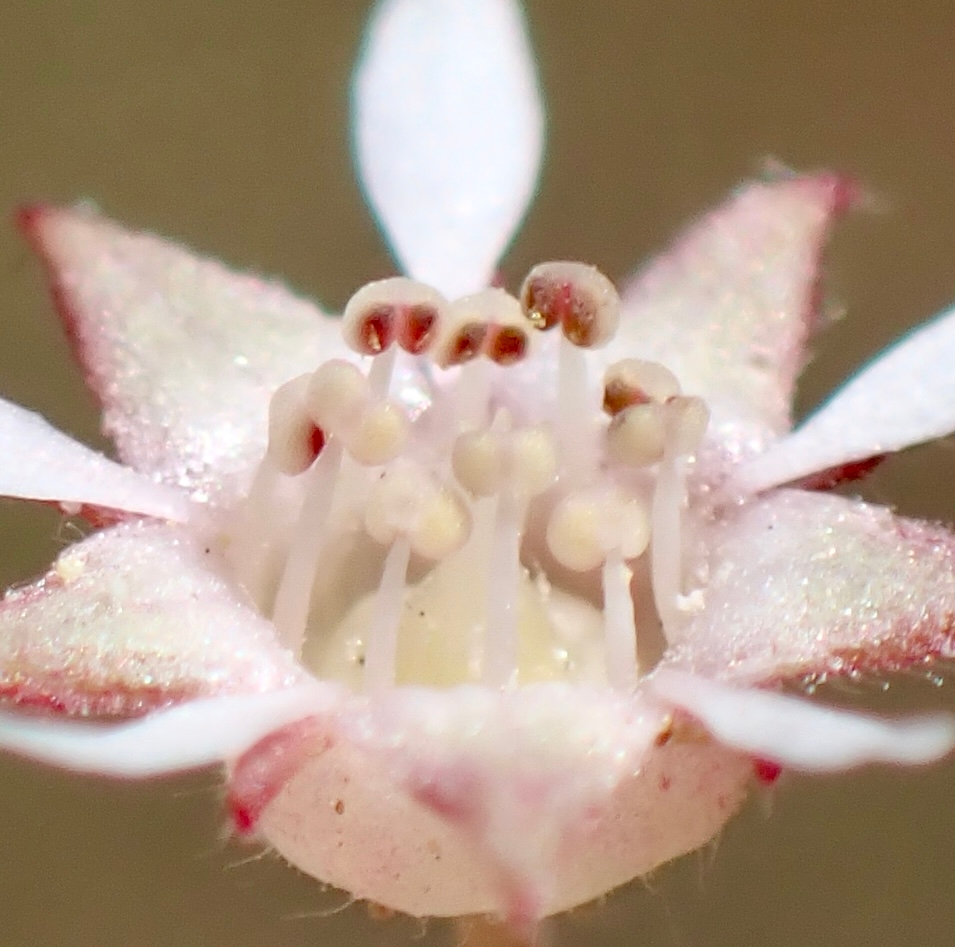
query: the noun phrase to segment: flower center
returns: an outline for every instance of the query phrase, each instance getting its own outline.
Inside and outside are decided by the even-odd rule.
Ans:
[[[686,499],[685,464],[702,440],[709,414],[701,399],[683,395],[676,378],[660,364],[630,359],[615,363],[592,385],[590,359],[618,330],[619,298],[611,282],[593,267],[560,261],[534,267],[517,297],[495,288],[449,302],[432,288],[402,277],[368,284],[351,297],[341,323],[348,346],[371,361],[367,371],[350,361],[333,360],[277,389],[271,401],[268,448],[230,537],[230,557],[241,581],[286,642],[316,674],[372,691],[410,682],[440,687],[473,680],[495,688],[548,679],[604,682],[621,689],[633,688],[661,638],[676,635],[686,603],[681,529]]]

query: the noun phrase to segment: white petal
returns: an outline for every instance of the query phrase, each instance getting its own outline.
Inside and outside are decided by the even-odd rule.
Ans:
[[[815,705],[806,700],[755,689],[735,688],[697,676],[674,671],[659,671],[652,680],[652,687],[659,696],[694,716],[721,742],[740,751],[787,766],[808,771],[834,771],[874,762],[913,764],[931,762],[949,753],[955,745],[955,726],[951,718],[941,716],[891,721]]]
[[[854,376],[792,434],[776,442],[767,451],[738,468],[733,484],[744,491],[755,491],[793,481],[813,473],[901,449],[955,432],[955,309],[951,309],[902,338]]]
[[[244,695],[195,701],[132,722],[112,726],[32,719],[0,714],[0,748],[79,772],[87,772],[126,777],[145,777],[200,767],[235,758],[273,730],[304,717],[326,711],[337,694],[332,690],[312,682],[286,690],[258,695]]]
[[[359,173],[369,199],[402,270],[454,297],[489,284],[496,263],[509,242],[535,190],[543,146],[544,119],[532,54],[519,8],[513,0],[383,0],[372,17],[354,87],[354,131]]]
[[[0,473],[0,495],[83,506],[87,505],[147,515],[179,522],[188,520],[192,505],[184,493],[156,483],[90,449],[54,428],[41,416],[0,398],[0,455],[4,460]]]

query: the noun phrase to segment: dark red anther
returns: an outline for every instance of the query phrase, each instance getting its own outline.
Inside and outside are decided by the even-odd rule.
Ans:
[[[322,429],[313,425],[310,437],[310,445],[313,456],[313,460],[319,456],[324,447],[326,442],[326,438]]]
[[[397,340],[402,349],[412,354],[420,354],[428,349],[433,342],[438,328],[438,314],[434,307],[426,304],[416,304],[402,308],[398,317]]]
[[[629,407],[648,403],[652,400],[643,389],[628,384],[623,379],[612,379],[604,387],[603,411],[612,417]]]
[[[511,365],[523,359],[526,354],[528,346],[528,337],[520,328],[512,326],[490,326],[484,345],[484,352],[486,356],[497,364],[504,366]]]
[[[562,323],[566,312],[569,307],[572,288],[569,283],[559,283],[542,277],[529,279],[522,292],[521,304],[523,312],[535,328],[542,331],[547,331]]]
[[[449,342],[447,364],[450,366],[463,364],[475,358],[481,351],[486,336],[488,332],[488,327],[486,323],[472,322],[464,325]]]
[[[599,334],[598,323],[598,308],[596,300],[579,286],[570,281],[549,279],[541,277],[531,279],[525,288],[522,299],[522,306],[529,321],[538,329],[547,330],[560,324],[567,339],[576,346],[588,348],[594,344]]]
[[[357,338],[358,344],[363,354],[372,355],[379,355],[390,347],[395,337],[395,324],[396,320],[394,307],[389,305],[380,305],[370,310],[362,319]]]

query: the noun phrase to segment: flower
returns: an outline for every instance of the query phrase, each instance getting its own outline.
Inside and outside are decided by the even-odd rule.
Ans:
[[[908,666],[951,651],[952,536],[847,499],[780,487],[951,432],[950,319],[935,321],[871,366],[794,434],[787,434],[789,394],[802,358],[820,251],[830,219],[853,199],[848,184],[829,176],[780,178],[744,188],[625,288],[621,302],[592,269],[564,265],[532,271],[521,299],[483,289],[534,188],[543,122],[521,20],[510,2],[401,2],[377,9],[356,83],[356,140],[364,184],[403,269],[417,280],[360,289],[342,323],[263,280],[236,276],[151,237],[128,234],[86,209],[33,208],[22,223],[43,256],[118,449],[133,471],[92,454],[12,404],[2,414],[11,465],[3,491],[80,510],[105,528],[64,553],[41,582],[9,594],[1,611],[0,684],[10,703],[74,716],[143,717],[104,729],[6,716],[0,744],[70,766],[136,776],[223,760],[229,768],[229,804],[239,831],[258,831],[294,863],[359,895],[420,915],[502,910],[516,925],[581,902],[708,840],[738,806],[754,779],[771,780],[783,765],[821,771],[876,759],[922,762],[951,747],[948,722],[887,723],[826,710],[765,689],[788,679]],[[350,346],[374,350],[392,334],[421,355],[378,353],[366,379]],[[451,369],[456,342],[495,356]],[[524,318],[564,330],[535,336]],[[425,341],[434,318],[451,333]]]

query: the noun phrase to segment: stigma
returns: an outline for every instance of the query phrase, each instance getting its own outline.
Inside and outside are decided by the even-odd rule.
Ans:
[[[661,644],[678,635],[694,590],[685,547],[687,469],[705,434],[709,414],[703,400],[684,393],[677,378],[662,364],[634,359],[610,362],[601,351],[619,331],[621,301],[611,281],[592,265],[552,261],[532,268],[516,296],[494,287],[451,301],[425,284],[401,277],[369,283],[352,296],[341,319],[342,335],[355,358],[330,360],[280,386],[271,397],[267,448],[238,516],[224,527],[224,542],[237,579],[283,640],[314,673],[371,693],[406,684],[446,687],[468,682],[503,689],[538,680],[569,680],[633,690]],[[417,396],[409,400],[400,379],[414,377]]]

